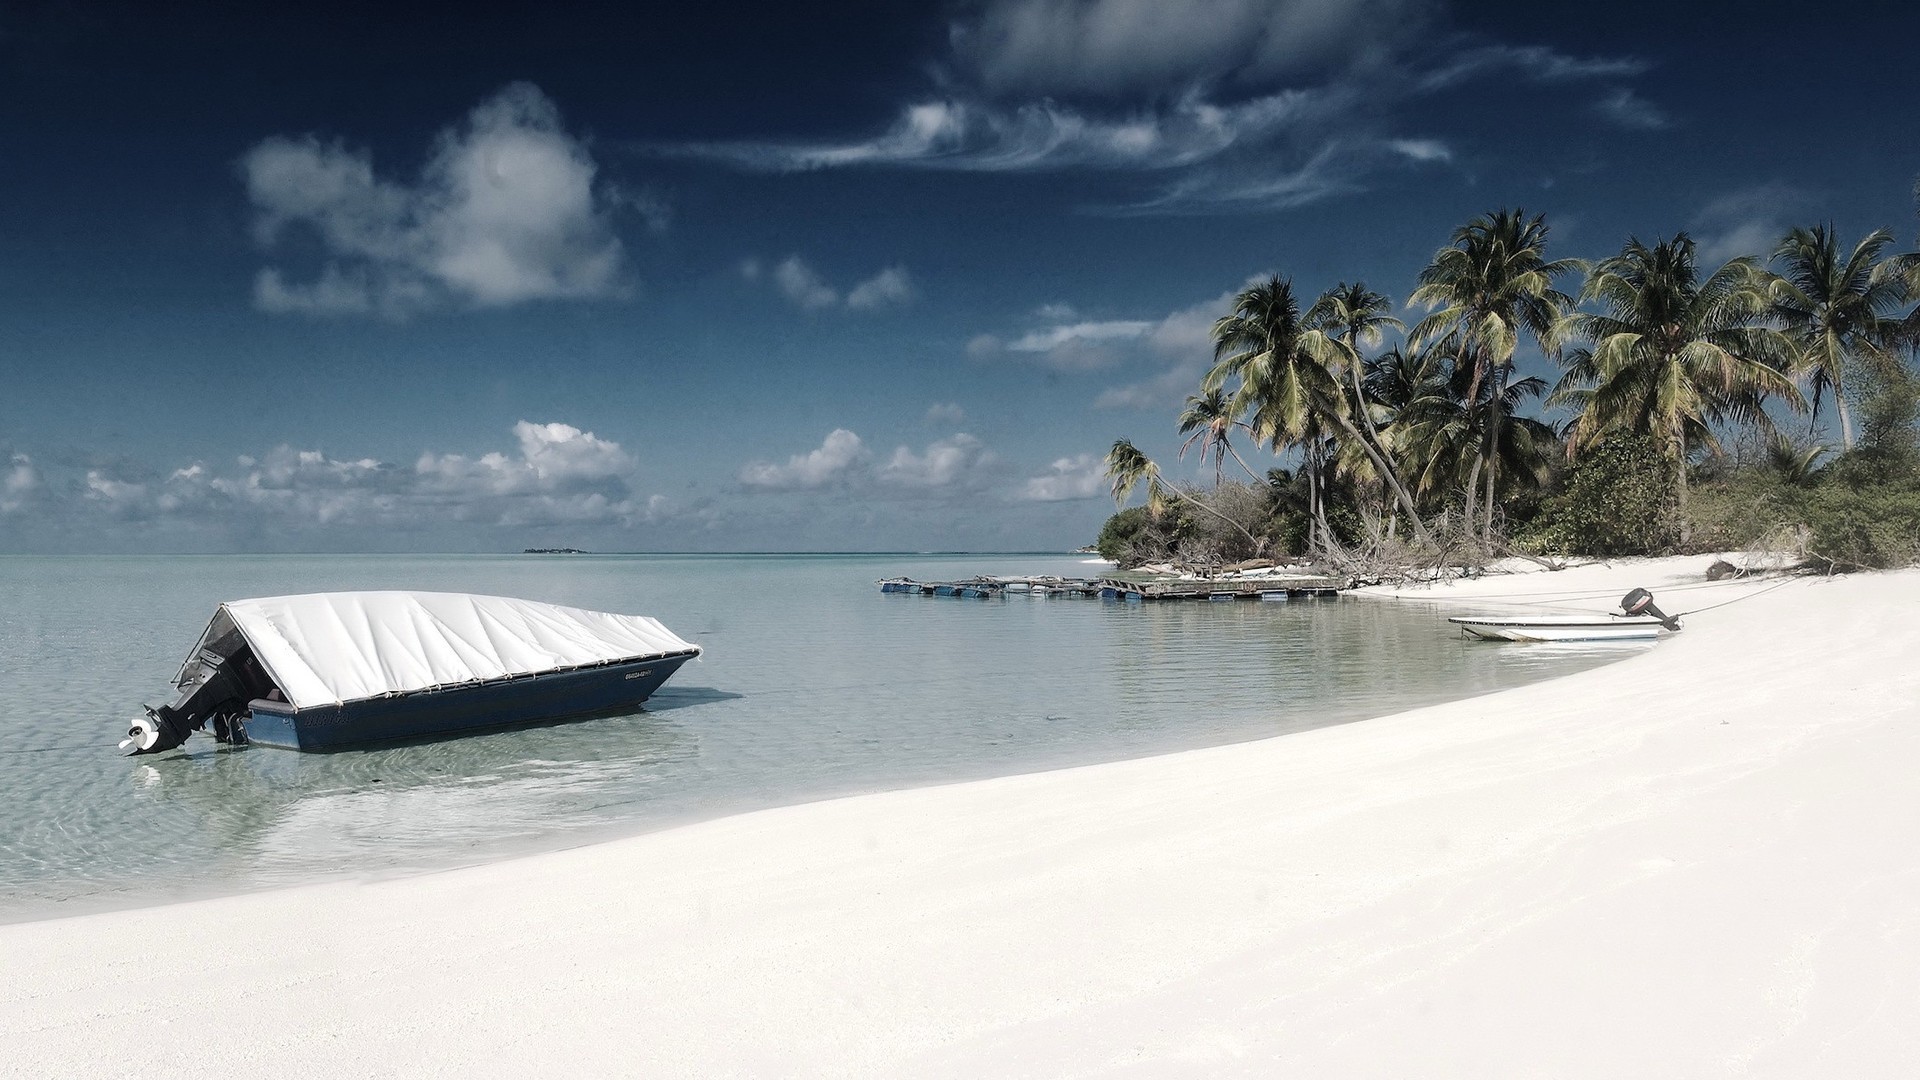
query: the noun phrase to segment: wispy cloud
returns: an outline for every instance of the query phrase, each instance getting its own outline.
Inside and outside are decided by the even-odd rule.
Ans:
[[[853,166],[886,166],[985,172],[1040,171],[1085,168],[1129,170],[1166,170],[1210,160],[1241,144],[1267,141],[1276,133],[1332,112],[1336,103],[1323,91],[1288,90],[1232,105],[1217,105],[1191,93],[1168,105],[1106,118],[1048,100],[1007,106],[955,98],[923,102],[906,107],[888,130],[874,138],[839,144],[779,143],[699,144],[670,149],[676,155],[715,158],[757,171],[790,172]]]
[[[318,237],[324,261],[313,278],[302,284],[281,266],[265,266],[256,277],[253,300],[260,309],[276,313],[401,316],[440,305],[502,306],[537,300],[583,300],[623,295],[623,246],[612,230],[612,216],[622,194],[596,182],[597,167],[584,143],[564,131],[556,106],[532,84],[514,83],[473,109],[464,124],[441,132],[419,177],[410,183],[377,176],[371,154],[314,136],[272,137],[253,147],[240,161],[260,246],[277,251],[295,229]]]
[[[1469,47],[1455,36],[1447,42],[1440,61],[1421,75],[1417,83],[1422,90],[1435,91],[1451,87],[1478,78],[1508,72],[1539,82],[1567,82],[1597,79],[1634,77],[1645,73],[1650,66],[1645,60],[1634,57],[1574,57],[1543,46],[1490,43]]]
[[[1661,130],[1672,126],[1672,120],[1665,110],[1637,94],[1633,89],[1620,86],[1597,101],[1593,105],[1594,112],[1607,121],[1623,128],[1645,130]]]
[[[1451,165],[1456,153],[1444,136],[1396,132],[1394,117],[1406,103],[1500,74],[1542,84],[1632,78],[1648,67],[1637,57],[1574,57],[1543,46],[1511,45],[1446,30],[1439,5],[1422,0],[996,0],[970,9],[952,25],[948,53],[935,64],[940,91],[903,106],[878,134],[838,141],[750,141],[649,147],[652,153],[714,160],[765,173],[872,166],[984,172],[1087,170],[1142,174],[1141,197],[1091,209],[1134,214],[1175,214],[1294,208],[1358,189],[1390,171]],[[1653,107],[1635,97],[1610,123],[1646,123]]]
[[[1114,95],[1225,81],[1251,82],[1338,66],[1422,32],[1436,6],[1426,0],[1159,0],[995,0],[950,27],[953,62],[993,94]]]
[[[1765,261],[1794,222],[1793,218],[1813,203],[1809,194],[1784,183],[1772,182],[1731,192],[1709,202],[1695,216],[1689,226],[1699,244],[1698,257],[1703,265],[1717,265],[1735,257],[1752,256]]]
[[[1056,371],[1085,372],[1106,369],[1156,369],[1156,373],[1099,391],[1092,404],[1097,408],[1158,408],[1182,400],[1197,384],[1212,356],[1211,328],[1216,320],[1229,308],[1238,288],[1151,319],[1090,320],[1068,304],[1049,304],[1028,317],[1040,321],[1011,336],[983,332],[970,341],[966,351],[977,359],[1022,359]]]

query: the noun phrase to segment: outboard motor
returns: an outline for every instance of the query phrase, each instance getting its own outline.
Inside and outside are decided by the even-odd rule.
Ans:
[[[202,649],[195,659],[200,670],[182,684],[181,694],[173,704],[146,708],[146,716],[133,719],[126,738],[118,744],[129,756],[162,752],[181,746],[193,731],[204,728],[211,719],[219,742],[245,741],[239,719],[251,697],[239,657],[233,662],[209,649]]]
[[[1622,599],[1619,606],[1627,616],[1649,615],[1658,619],[1668,631],[1677,631],[1681,629],[1678,617],[1666,615],[1654,602],[1653,594],[1643,588],[1635,588]]]

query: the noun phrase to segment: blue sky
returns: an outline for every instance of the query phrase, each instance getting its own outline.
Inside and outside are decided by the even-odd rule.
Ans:
[[[734,4],[718,12],[613,5],[226,7],[65,3],[0,9],[0,551],[757,550],[1037,550],[1087,543],[1111,509],[1097,461],[1123,435],[1173,467],[1176,412],[1207,360],[1206,328],[1248,278],[1279,271],[1308,294],[1355,277],[1399,299],[1449,231],[1482,211],[1516,205],[1548,215],[1555,255],[1603,257],[1627,238],[1691,230],[1710,258],[1764,252],[1788,225],[1832,219],[1849,240],[1881,226],[1914,243],[1920,117],[1910,58],[1920,19],[1908,6],[1453,4],[1419,0],[989,0],[973,3]]]

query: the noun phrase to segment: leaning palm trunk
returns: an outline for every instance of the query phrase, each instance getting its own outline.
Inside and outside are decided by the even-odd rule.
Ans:
[[[1486,463],[1486,485],[1484,497],[1484,514],[1483,539],[1491,545],[1494,535],[1494,516],[1497,482],[1499,443],[1503,413],[1501,406],[1506,389],[1505,384],[1509,368],[1502,364],[1493,374],[1493,389],[1487,422],[1487,434],[1483,452]]]
[[[1478,486],[1485,455],[1477,455],[1473,463],[1469,475],[1464,504],[1466,529],[1470,535],[1473,530],[1474,509],[1477,502]],[[1471,411],[1478,399],[1479,387],[1485,377],[1485,356],[1476,354],[1465,400],[1467,409]],[[1457,364],[1466,362],[1466,348],[1463,342]]]
[[[1419,511],[1410,494],[1395,473],[1391,465],[1376,447],[1360,434],[1349,418],[1337,410],[1332,413],[1334,421],[1347,436],[1355,440],[1383,478],[1391,485],[1396,500],[1406,513],[1416,539],[1421,545],[1432,546],[1432,537],[1419,516]]]
[[[1684,435],[1675,439],[1674,453],[1676,512],[1678,518],[1679,540],[1684,547],[1691,539],[1691,524],[1688,512],[1688,470]]]
[[[1231,446],[1225,446],[1226,449],[1256,485],[1264,484],[1265,480],[1257,474]]]
[[[1326,516],[1325,466],[1326,462],[1325,454],[1316,450],[1313,471],[1313,512],[1319,538],[1317,550],[1324,552],[1332,547],[1332,534]]]
[[[1843,451],[1851,451],[1854,446],[1854,436],[1849,411],[1841,380],[1835,380],[1833,384],[1833,395],[1834,407],[1840,422],[1843,446]]]
[[[1475,510],[1478,500],[1479,482],[1485,459],[1485,455],[1476,452],[1471,463],[1463,508],[1463,530],[1470,535],[1474,533]]]
[[[1349,371],[1355,394],[1355,410],[1362,416],[1366,429],[1364,434],[1353,428],[1350,423],[1342,426],[1351,433],[1380,473],[1383,490],[1389,492],[1407,513],[1419,538],[1424,544],[1428,538],[1419,518],[1417,507],[1398,474],[1398,468],[1367,407],[1364,386],[1360,381],[1358,365],[1349,365]]]

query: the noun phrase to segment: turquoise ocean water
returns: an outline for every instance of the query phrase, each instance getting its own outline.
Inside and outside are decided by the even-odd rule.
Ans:
[[[1460,640],[1437,608],[1355,598],[1293,602],[1127,604],[1017,597],[985,601],[880,594],[874,580],[899,573],[924,579],[1019,573],[1085,574],[1098,569],[1060,555],[0,557],[0,922],[338,877],[404,873],[565,846],[759,808],[849,794],[1041,770],[1260,738],[1490,691],[1606,663],[1635,647],[1499,646]],[[636,714],[323,755],[223,746],[200,734],[176,753],[128,760],[114,749],[127,717],[171,698],[168,682],[221,600],[299,592],[387,588],[490,593],[656,617],[708,650]]]

